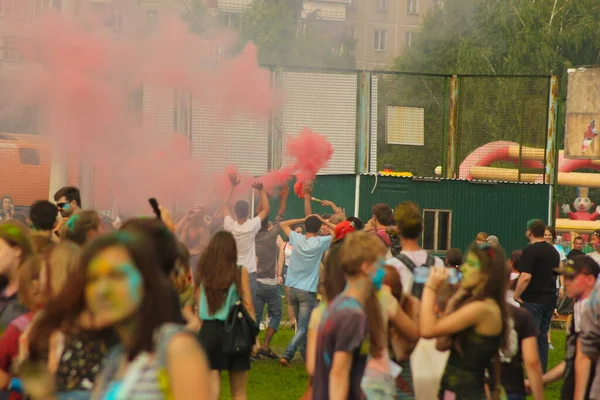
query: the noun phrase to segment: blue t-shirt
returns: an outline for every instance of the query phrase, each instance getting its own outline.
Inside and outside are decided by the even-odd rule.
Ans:
[[[330,245],[332,240],[332,236],[316,236],[308,238],[305,236],[296,232],[291,232],[289,242],[293,247],[288,268],[286,280],[286,286],[310,292],[317,292],[317,288],[319,279],[319,267],[323,255]]]

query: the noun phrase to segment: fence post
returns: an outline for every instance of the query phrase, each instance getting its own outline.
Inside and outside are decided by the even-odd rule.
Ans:
[[[458,119],[458,111],[459,89],[458,79],[457,75],[452,75],[449,82],[450,90],[450,95],[448,119],[448,127],[446,141],[446,152],[445,156],[446,164],[443,169],[443,177],[453,179],[457,177],[457,151],[458,137],[457,133]]]
[[[270,142],[270,151],[268,163],[268,170],[275,170],[281,168],[283,162],[282,158],[283,140],[283,120],[282,115],[284,107],[280,106],[274,109],[271,114],[269,130]],[[284,70],[281,68],[275,68],[271,70],[271,89],[273,93],[281,89],[283,85],[283,78]]]
[[[358,94],[357,133],[356,137],[357,145],[357,159],[356,172],[360,174],[369,172],[370,146],[371,103],[371,87],[372,73],[368,71],[361,71],[358,76]]]
[[[558,76],[551,76],[550,81],[548,107],[547,138],[546,148],[545,175],[545,183],[550,184],[549,193],[548,223],[554,226],[555,216],[556,193],[558,160],[558,144],[556,132],[557,116],[559,81]]]
[[[67,185],[68,179],[68,165],[66,155],[57,147],[59,146],[53,144],[51,147],[52,154],[51,155],[50,171],[49,194],[49,201],[54,203],[54,195],[58,190]]]

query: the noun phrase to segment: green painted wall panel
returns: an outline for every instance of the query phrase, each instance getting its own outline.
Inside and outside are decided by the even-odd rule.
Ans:
[[[416,202],[421,208],[442,209],[452,210],[452,223],[451,246],[465,249],[474,239],[477,233],[481,231],[497,235],[507,252],[524,247],[527,243],[524,236],[525,224],[529,219],[536,218],[546,220],[548,205],[548,185],[533,185],[502,183],[490,184],[480,184],[463,181],[454,181],[446,180],[430,182],[418,181],[410,178],[378,177],[365,175],[361,177],[359,218],[366,219],[370,218],[372,205],[381,202],[395,206],[406,199]]]
[[[464,181],[443,180],[439,181],[420,181],[409,178],[386,177],[363,175],[360,179],[360,196],[359,217],[365,221],[371,217],[371,207],[377,203],[387,203],[394,207],[402,201],[409,200],[416,202],[422,208],[452,210],[451,246],[465,250],[480,230],[496,235],[507,252],[524,247],[526,243],[524,235],[526,221],[535,218],[546,220],[548,205],[548,185],[533,185],[509,183],[481,184]],[[331,200],[341,207],[345,208],[348,216],[354,213],[355,187],[356,179],[354,175],[336,175],[334,176],[319,176],[315,182],[313,195],[318,198]],[[289,219],[304,217],[303,202],[291,190],[285,217]],[[331,209],[313,202],[313,213],[331,213]],[[274,218],[278,208],[278,199],[271,199],[271,217]]]

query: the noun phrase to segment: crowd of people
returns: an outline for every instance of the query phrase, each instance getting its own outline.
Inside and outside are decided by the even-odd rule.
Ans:
[[[303,362],[309,377],[303,399],[525,399],[529,393],[535,400],[544,399],[544,385],[563,378],[562,399],[600,399],[600,371],[598,366],[600,347],[600,229],[590,236],[595,252],[583,254],[583,238],[577,237],[568,255],[557,245],[555,231],[540,220],[530,220],[525,227],[528,246],[506,255],[497,236],[480,233],[465,252],[450,248],[443,261],[419,246],[424,223],[418,205],[407,200],[395,206],[375,204],[369,221],[363,221],[326,200],[321,203],[334,211],[329,215],[313,215],[311,185],[304,184],[304,217],[286,220],[288,186],[280,188],[277,214],[271,221],[270,197],[260,182],[252,185],[261,200],[254,211],[246,200],[231,202],[240,179],[232,174],[230,196],[217,207],[201,207],[173,217],[165,207],[155,208],[156,218],[105,219],[95,211],[83,209],[78,188],[65,186],[54,195],[54,202],[36,201],[25,218],[17,218],[11,198],[3,198],[0,240],[0,399],[219,399],[221,372],[227,370],[232,398],[246,399],[248,373],[254,360],[273,359],[284,369]],[[569,315],[565,360],[547,372],[551,319],[559,311]],[[295,332],[283,354],[276,354],[270,344],[283,323],[284,305]],[[260,324],[265,330],[261,340],[258,334]]]

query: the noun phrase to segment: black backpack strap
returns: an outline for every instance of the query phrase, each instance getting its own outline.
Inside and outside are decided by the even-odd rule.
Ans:
[[[413,272],[416,267],[416,266],[412,260],[409,257],[402,253],[400,253],[395,257]]]
[[[428,253],[427,257],[426,264],[427,267],[431,267],[435,265],[435,257],[431,254]]]

